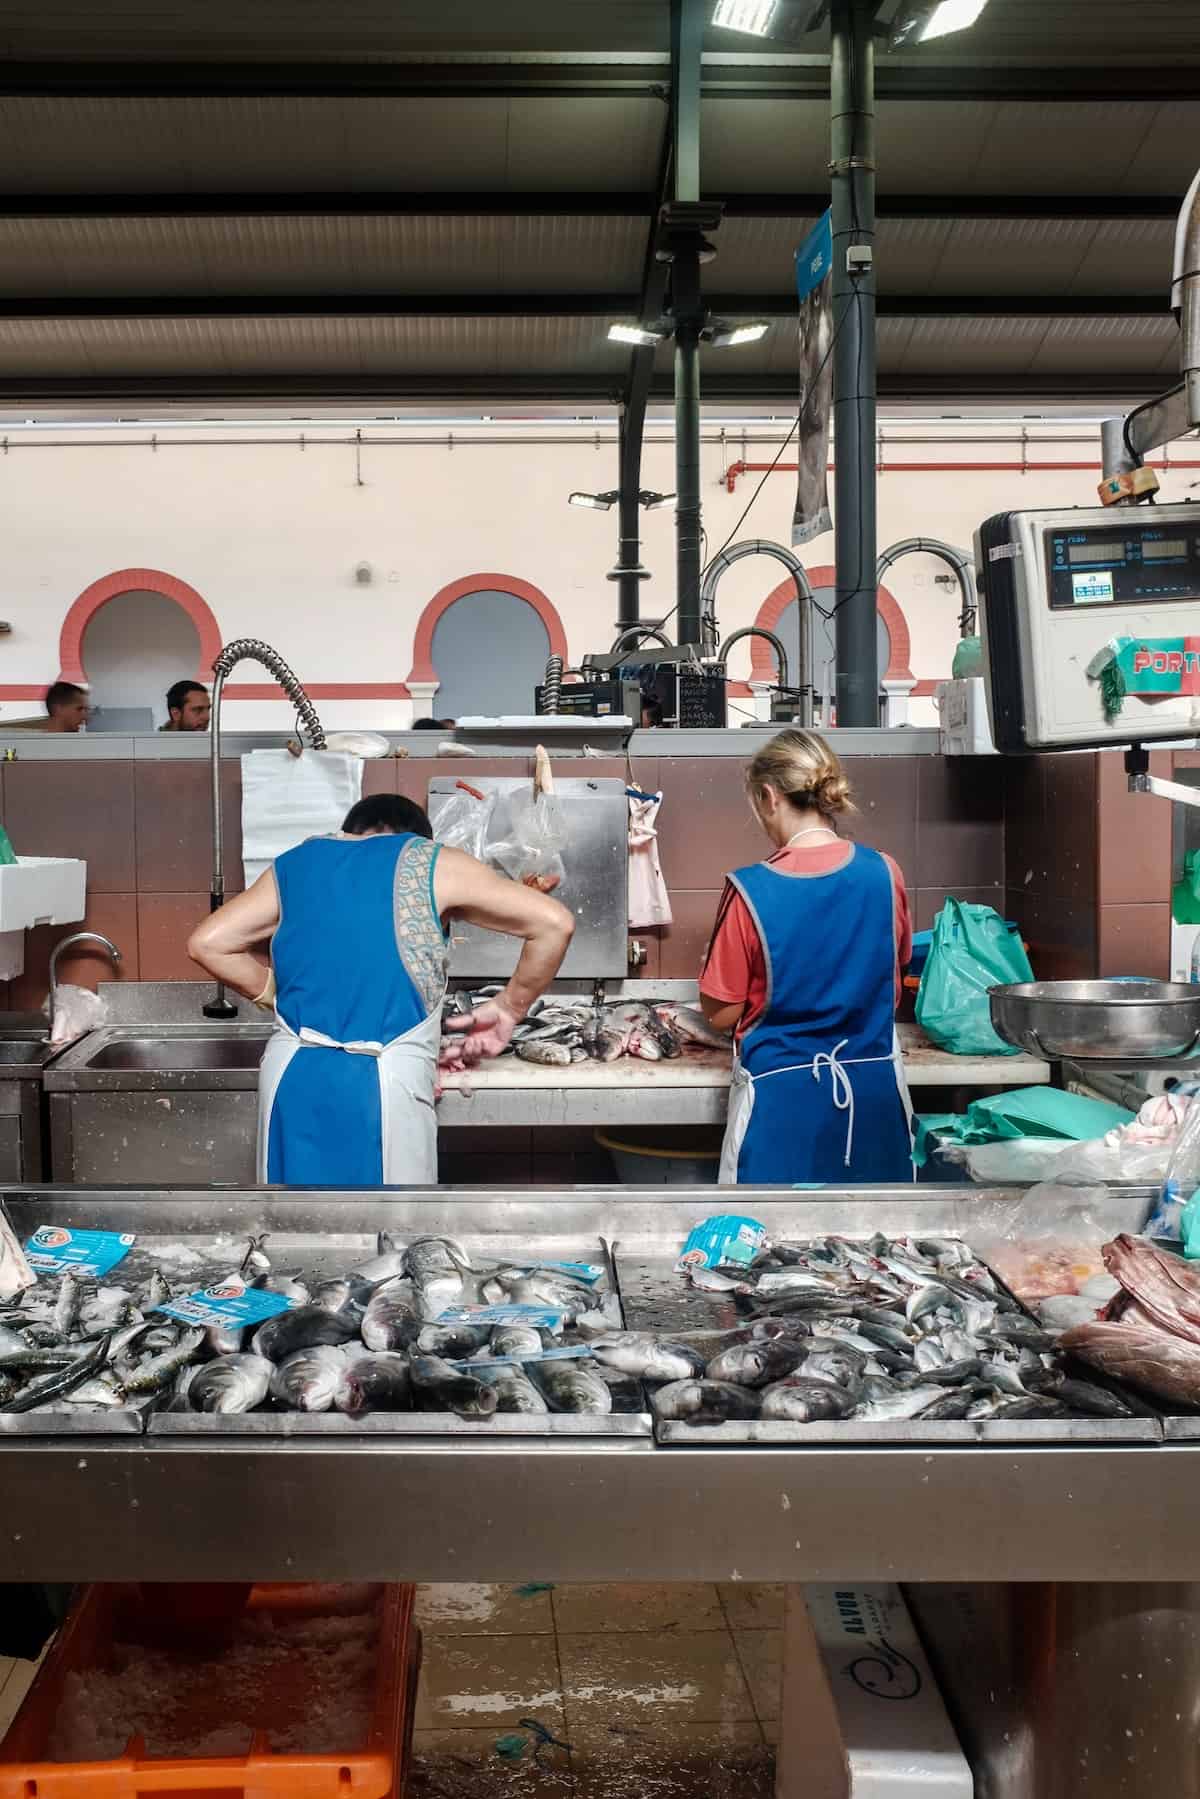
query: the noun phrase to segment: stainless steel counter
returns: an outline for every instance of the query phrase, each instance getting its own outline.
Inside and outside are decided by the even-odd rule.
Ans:
[[[1139,1580],[1200,1578],[1200,1544],[1192,1527],[1200,1492],[1200,1447],[1153,1441],[942,1446],[828,1441],[785,1447],[659,1447],[647,1438],[500,1440],[467,1425],[459,1435],[404,1440],[377,1430],[198,1441],[159,1435],[0,1437],[0,1579],[409,1578],[427,1580]],[[588,1189],[530,1195],[483,1190],[341,1194],[201,1190],[163,1194],[42,1190],[7,1195],[20,1234],[47,1220],[186,1236],[268,1229],[277,1248],[317,1229],[348,1245],[384,1226],[396,1232],[447,1231],[495,1246],[599,1235],[637,1256],[676,1246],[704,1203],[668,1190]],[[739,1205],[778,1232],[969,1231],[980,1202],[1017,1204],[1018,1190],[907,1189],[792,1191],[740,1189]],[[1129,1189],[1131,1223],[1139,1220],[1149,1194]]]

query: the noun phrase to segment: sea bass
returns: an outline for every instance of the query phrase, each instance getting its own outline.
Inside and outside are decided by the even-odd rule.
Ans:
[[[686,1345],[648,1333],[622,1332],[603,1335],[589,1341],[590,1353],[602,1364],[623,1373],[650,1380],[671,1381],[702,1374],[705,1368],[704,1358],[695,1350]]]
[[[442,1358],[435,1356],[417,1356],[411,1362],[411,1374],[416,1397],[422,1409],[450,1411],[469,1419],[489,1417],[497,1410],[498,1396],[495,1388],[472,1376],[461,1373]]]
[[[331,1408],[345,1364],[345,1352],[341,1347],[325,1344],[297,1350],[283,1358],[273,1370],[270,1385],[270,1395],[293,1410],[314,1413],[327,1411]],[[194,1392],[194,1381],[189,1392],[189,1400]]]
[[[757,1417],[759,1412],[759,1393],[732,1383],[705,1378],[680,1380],[663,1386],[653,1394],[651,1403],[656,1417],[663,1421],[682,1421],[695,1425],[713,1425],[732,1420],[744,1420]]]
[[[335,1387],[333,1403],[338,1412],[351,1416],[360,1416],[372,1412],[409,1410],[411,1402],[412,1386],[410,1361],[407,1356],[389,1352],[358,1354],[348,1348],[343,1352],[343,1364]]]
[[[266,1358],[249,1354],[229,1354],[208,1363],[196,1370],[187,1386],[188,1408],[198,1412],[218,1414],[239,1414],[252,1410],[267,1398],[275,1368]]]

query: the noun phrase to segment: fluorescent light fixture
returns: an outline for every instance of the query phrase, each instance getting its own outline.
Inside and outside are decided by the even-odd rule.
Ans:
[[[596,494],[576,491],[569,494],[569,505],[604,511],[610,510],[618,498],[617,492],[613,491]]]
[[[639,495],[640,504],[647,510],[672,508],[676,506],[677,497],[675,493],[661,493],[649,490],[640,490]]]
[[[770,31],[778,9],[778,0],[716,0],[712,15],[713,26],[759,36],[766,36]]]
[[[976,23],[984,10],[988,0],[910,0],[900,7],[891,29],[891,43],[893,47],[934,40],[968,28]]]
[[[703,332],[704,340],[714,347],[733,347],[757,341],[764,337],[770,328],[770,322],[761,320],[736,323],[725,321],[716,321]]]
[[[607,335],[610,341],[645,347],[655,346],[663,341],[669,333],[666,329],[657,325],[649,326],[639,323],[619,322],[610,325]]]

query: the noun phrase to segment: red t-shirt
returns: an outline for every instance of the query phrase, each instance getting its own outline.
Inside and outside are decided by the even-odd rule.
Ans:
[[[750,911],[739,893],[728,885],[718,911],[717,922],[700,980],[700,993],[725,1005],[745,1001],[745,1009],[737,1027],[737,1038],[741,1038],[760,1014],[766,1001],[767,977],[761,942]],[[846,843],[824,843],[816,845],[784,847],[767,858],[768,864],[792,873],[814,875],[830,873],[849,862],[853,846]],[[893,858],[883,856],[891,872],[895,899],[894,926],[896,950],[895,992],[898,1005],[901,991],[901,971],[912,958],[912,923],[904,878]]]

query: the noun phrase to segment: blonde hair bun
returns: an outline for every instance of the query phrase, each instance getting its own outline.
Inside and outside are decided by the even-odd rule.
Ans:
[[[797,727],[791,727],[779,733],[754,755],[747,770],[746,782],[751,801],[757,807],[767,786],[799,807],[812,808],[828,819],[854,810],[850,784],[838,757],[825,740],[816,733]]]

